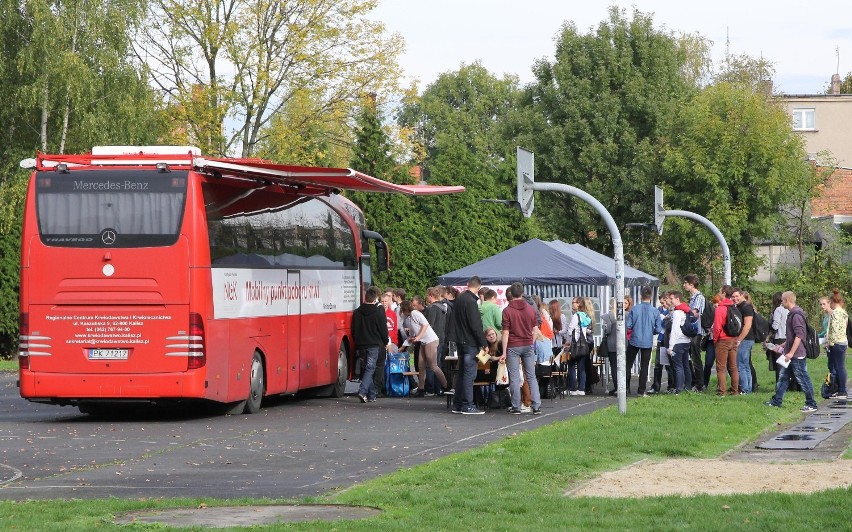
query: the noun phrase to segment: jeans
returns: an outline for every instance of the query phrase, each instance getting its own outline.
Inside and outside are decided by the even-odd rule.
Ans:
[[[645,392],[648,380],[648,374],[652,348],[641,348],[628,344],[627,349],[626,380],[626,390],[629,394],[631,375],[631,368],[635,362],[637,356],[641,351],[640,360],[639,382],[637,388],[637,394],[642,396]]]
[[[457,349],[459,361],[459,372],[457,373],[455,385],[455,394],[453,400],[453,406],[456,410],[474,408],[475,406],[473,393],[473,389],[478,365],[476,355],[479,351],[478,346],[466,344],[457,344]]]
[[[674,346],[673,351],[670,355],[671,361],[675,376],[675,390],[679,392],[684,390],[685,384],[692,381],[692,373],[690,367],[690,351],[691,347],[690,343],[681,343]]]
[[[739,381],[738,379],[740,393],[752,393],[752,377],[750,359],[751,351],[754,341],[752,340],[742,340],[740,344],[737,348],[736,357]]]
[[[376,369],[379,353],[381,348],[377,346],[359,349],[359,354],[364,357],[365,361],[358,392],[359,396],[365,396],[369,399],[375,399],[377,394],[377,388],[374,381],[374,374]]]
[[[385,369],[387,357],[387,348],[380,348],[373,379],[377,392],[382,396],[384,396],[385,390]]]
[[[715,344],[709,337],[707,341],[706,350],[704,368],[704,386],[706,389],[709,385],[709,382],[714,364],[715,364]]]
[[[776,388],[775,393],[770,402],[775,406],[780,407],[787,389],[791,374],[795,376],[805,394],[806,402],[807,406],[817,407],[814,397],[813,386],[807,370],[806,359],[797,359],[795,358],[790,360],[788,367],[781,369],[778,382],[776,384]]]
[[[512,407],[519,409],[521,404],[520,364],[523,364],[524,376],[524,381],[528,384],[531,396],[531,405],[533,409],[540,409],[541,403],[539,389],[535,373],[536,356],[533,345],[528,346],[514,347],[508,348],[507,357],[507,365],[509,373]]]
[[[847,344],[842,344],[836,343],[828,348],[828,356],[830,371],[838,385],[838,394],[843,395],[847,393],[846,383],[847,379],[847,373],[845,365],[845,361],[847,348]]]
[[[583,358],[569,360],[568,369],[568,382],[570,391],[585,391],[586,383],[586,372],[585,367],[586,357],[581,357]]]

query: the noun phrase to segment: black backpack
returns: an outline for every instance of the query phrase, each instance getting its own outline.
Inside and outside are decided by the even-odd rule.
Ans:
[[[847,339],[847,345],[852,344],[852,318],[848,318],[847,321],[846,333]]]
[[[698,321],[698,317],[691,311],[685,312],[685,316],[683,324],[681,326],[681,331],[685,336],[690,338],[698,336],[700,332]]]
[[[798,312],[794,313],[801,316],[804,322],[806,331],[805,339],[803,345],[806,354],[806,358],[811,359],[819,358],[820,350],[819,338],[816,331],[807,321],[806,315],[802,312]],[[789,330],[788,335],[792,333]]]
[[[715,318],[715,309],[713,306],[712,302],[705,299],[705,303],[704,308],[701,314],[701,325],[702,329],[707,330],[712,329]]]
[[[755,312],[753,317],[752,326],[753,335],[755,343],[762,343],[767,340],[769,334],[770,324],[765,318],[756,311]]]
[[[819,357],[820,349],[819,338],[814,328],[809,325],[806,320],[805,324],[806,326],[806,339],[804,345],[806,353],[806,357],[809,359],[815,359]]]
[[[723,329],[726,334],[731,337],[736,337],[742,332],[743,319],[742,314],[736,306],[732,304],[727,307],[727,315],[726,320],[723,326]]]

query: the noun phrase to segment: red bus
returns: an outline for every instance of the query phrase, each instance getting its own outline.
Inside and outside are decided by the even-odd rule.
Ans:
[[[33,402],[76,406],[83,412],[100,412],[116,402],[162,402],[194,399],[233,404],[232,412],[257,413],[264,396],[314,389],[340,398],[352,365],[351,315],[371,281],[371,271],[388,268],[388,250],[381,236],[366,229],[362,211],[338,191],[355,190],[419,195],[461,192],[463,187],[392,184],[348,169],[294,167],[251,160],[203,158],[196,147],[96,147],[87,155],[39,155],[20,164],[34,169],[28,188],[23,221],[21,255],[19,370],[21,396]],[[372,258],[367,244],[372,239],[377,252]]]

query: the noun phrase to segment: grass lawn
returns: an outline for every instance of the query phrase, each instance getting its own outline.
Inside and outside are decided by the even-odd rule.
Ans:
[[[0,371],[7,372],[18,372],[18,364],[17,360],[4,359],[0,359]]]
[[[838,489],[806,495],[765,494],[728,496],[666,497],[639,499],[566,498],[564,492],[578,483],[594,478],[599,472],[619,468],[639,460],[678,457],[713,458],[768,431],[802,418],[803,394],[788,394],[783,410],[763,406],[774,378],[766,369],[762,353],[754,355],[762,391],[756,395],[720,398],[710,394],[654,397],[628,400],[628,413],[623,416],[613,407],[515,435],[485,446],[370,480],[336,494],[307,500],[317,502],[367,505],[382,508],[382,515],[366,520],[324,523],[312,522],[278,525],[269,529],[332,530],[591,530],[849,530],[848,506],[852,498],[852,489]],[[121,500],[0,502],[0,528],[25,530],[55,528],[70,530],[112,529],[111,516],[122,511],[159,507],[197,506],[202,500]],[[809,362],[811,377],[819,384],[825,373],[825,357]],[[209,506],[231,504],[235,501],[204,501]],[[736,482],[736,463],[730,466],[731,481]],[[160,528],[134,524],[133,529]],[[274,502],[242,500],[241,504]],[[696,471],[696,483],[701,483],[701,471]]]

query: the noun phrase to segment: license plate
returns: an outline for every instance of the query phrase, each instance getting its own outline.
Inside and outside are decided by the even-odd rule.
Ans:
[[[96,360],[123,360],[128,358],[129,353],[129,349],[89,349],[89,359]]]

